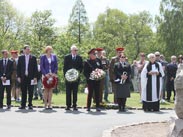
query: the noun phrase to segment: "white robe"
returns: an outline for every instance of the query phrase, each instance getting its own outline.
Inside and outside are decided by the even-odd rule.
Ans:
[[[148,102],[157,102],[160,98],[162,86],[162,78],[164,75],[164,73],[161,63],[157,62],[159,66],[159,73],[161,73],[161,75],[159,83],[159,95],[157,95],[158,91],[157,93],[157,77],[156,75],[152,75],[152,99],[150,100],[151,101],[147,100],[147,88],[146,90],[147,84],[147,79],[148,81],[147,74],[148,72],[147,67],[149,63],[150,62],[146,63],[141,73],[141,91],[142,89],[141,97],[142,101]],[[158,71],[155,66],[155,64],[152,64],[152,68],[151,71]]]

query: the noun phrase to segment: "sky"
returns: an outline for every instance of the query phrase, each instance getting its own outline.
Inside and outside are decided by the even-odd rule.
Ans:
[[[85,6],[86,12],[87,10],[87,15],[89,19],[89,22],[92,23],[96,21],[99,14],[105,12],[107,8],[115,8],[120,10],[128,14],[139,13],[137,12],[143,11],[145,10],[150,12],[150,14],[154,15],[159,14],[159,5],[161,0],[82,0]],[[54,18],[56,19],[56,26],[66,26],[68,22],[72,9],[76,1],[77,0],[10,0],[14,7],[27,16],[31,16],[32,13],[37,10],[39,11],[42,10],[51,10]]]

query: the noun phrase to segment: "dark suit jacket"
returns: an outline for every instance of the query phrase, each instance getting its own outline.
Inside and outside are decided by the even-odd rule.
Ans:
[[[167,78],[169,81],[171,77],[175,78],[176,76],[177,68],[177,64],[169,63],[167,66]]]
[[[38,73],[37,62],[36,57],[32,55],[31,54],[29,58],[28,71],[28,78],[31,79],[37,78]],[[17,71],[17,76],[21,78],[22,79],[26,78],[25,77],[25,66],[26,68],[25,59],[25,55],[21,55],[18,60]]]
[[[13,61],[9,59],[8,60],[6,68],[5,77],[9,80],[11,80],[11,76],[13,71]],[[0,62],[0,77],[2,77],[4,72],[3,61],[3,59],[1,59]]]
[[[130,75],[131,77],[131,67],[129,63],[125,62],[124,66],[122,67],[121,63],[119,62],[117,63],[115,63],[114,71],[115,73],[116,79],[121,79],[121,74],[122,76],[123,72],[127,72],[128,79],[127,77],[126,82],[130,82],[131,80]]]
[[[72,55],[71,54],[67,55],[66,55],[64,59],[64,67],[63,68],[64,76],[66,72],[70,69],[75,68],[76,69],[81,73],[83,69],[83,61],[81,56],[77,55],[75,60],[72,60]]]

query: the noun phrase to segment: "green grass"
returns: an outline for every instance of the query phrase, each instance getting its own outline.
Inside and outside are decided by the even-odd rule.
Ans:
[[[140,102],[140,98],[139,93],[136,93],[132,92],[131,94],[131,98],[128,98],[127,101],[127,105],[128,107],[137,108],[141,108],[142,106],[142,104]],[[53,94],[52,103],[53,106],[65,106],[66,100],[66,94],[62,94],[61,93],[57,94]],[[87,97],[87,95],[83,93],[78,93],[78,106],[83,107],[87,106],[86,105]],[[163,108],[174,108],[174,103],[172,102],[167,102],[163,104],[162,103],[160,107]],[[44,106],[43,101],[41,100],[33,100],[33,105],[36,106]],[[113,94],[109,94],[109,101],[112,102],[113,102]],[[12,101],[12,105],[15,106],[20,106],[20,103],[18,103],[14,101]],[[4,100],[4,104],[6,104],[5,101],[7,100]]]

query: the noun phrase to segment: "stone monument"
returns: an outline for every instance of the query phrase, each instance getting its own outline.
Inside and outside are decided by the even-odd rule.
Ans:
[[[170,126],[170,131],[168,135],[168,137],[183,137],[183,64],[179,64],[175,80],[174,81],[175,88],[176,92],[175,103],[175,111],[177,115],[178,119],[177,118],[173,119],[172,120],[172,124]]]

